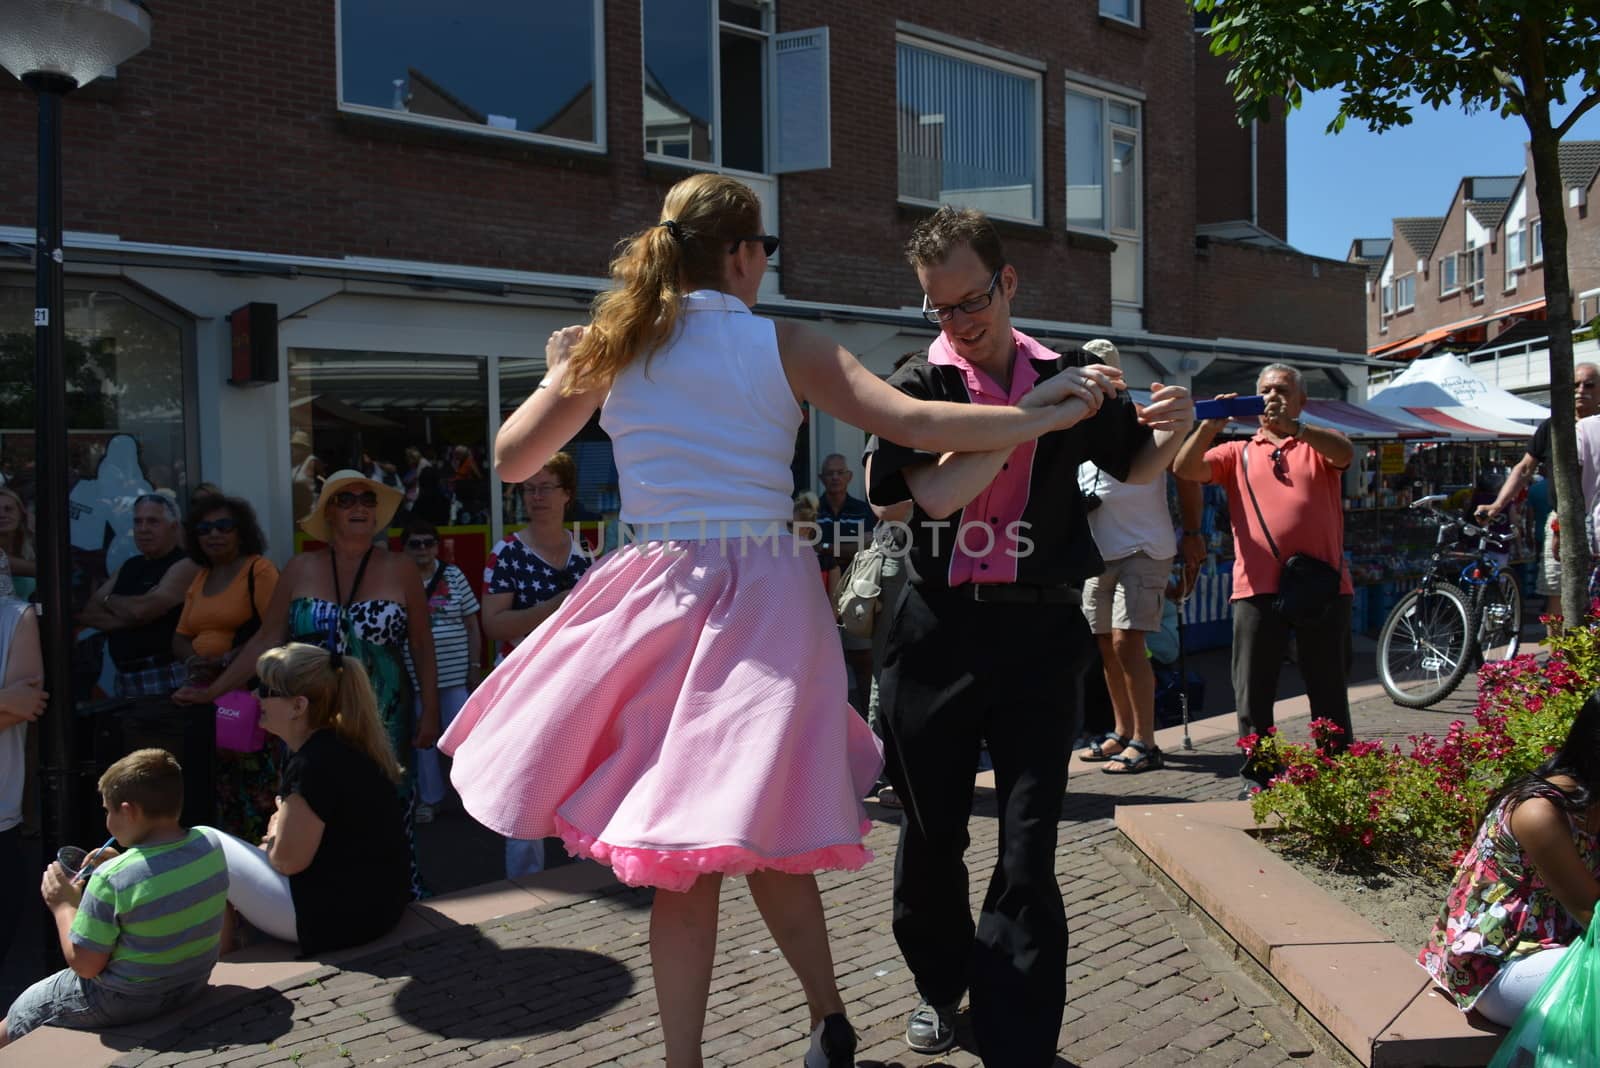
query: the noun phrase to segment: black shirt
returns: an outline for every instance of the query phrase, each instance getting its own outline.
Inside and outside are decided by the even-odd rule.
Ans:
[[[289,760],[283,774],[282,795],[299,794],[326,826],[316,853],[306,869],[288,878],[296,913],[298,940],[303,956],[360,944],[380,937],[396,925],[411,898],[409,846],[404,825],[404,813],[396,788],[371,759],[330,728],[316,731]]]
[[[966,522],[986,523],[999,531],[1017,522],[1027,541],[1018,540],[1014,582],[1020,585],[1051,586],[1078,585],[1102,572],[1104,565],[1090,531],[1077,480],[1078,465],[1088,460],[1110,476],[1125,481],[1134,457],[1152,436],[1150,429],[1138,423],[1133,403],[1123,394],[1105,403],[1098,412],[1065,430],[1046,433],[1033,444],[1026,494],[1018,514],[971,516],[972,505],[945,521],[933,520],[917,505],[910,520],[912,581],[929,587],[949,587],[957,529]],[[884,507],[913,497],[903,475],[905,468],[938,460],[938,455],[873,437],[864,451],[873,464],[869,501]],[[973,403],[961,368],[917,358],[906,362],[888,383],[919,399]],[[1040,382],[1067,367],[1087,363],[1074,354],[1050,360],[1030,360]],[[1024,460],[1028,445],[1018,446],[1007,466]]]
[[[1552,512],[1558,507],[1558,502],[1555,481],[1553,477],[1553,467],[1551,447],[1550,420],[1546,418],[1536,429],[1526,448],[1526,453],[1537,460],[1539,472],[1545,476],[1549,484],[1549,501]]]
[[[107,645],[114,663],[124,670],[132,670],[127,666],[143,659],[169,664],[174,659],[172,649],[173,637],[182,613],[182,601],[167,613],[151,622],[107,632]],[[165,556],[154,558],[139,555],[126,560],[119,568],[111,591],[114,596],[141,596],[150,592],[158,586],[170,568],[187,556],[183,549],[175,548]]]

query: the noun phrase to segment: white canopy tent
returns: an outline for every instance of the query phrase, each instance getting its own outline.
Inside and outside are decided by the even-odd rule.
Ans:
[[[1549,417],[1549,410],[1486,382],[1453,355],[1446,354],[1413,361],[1404,371],[1369,397],[1368,406],[1379,409],[1471,409],[1497,417],[1497,421],[1539,422]]]

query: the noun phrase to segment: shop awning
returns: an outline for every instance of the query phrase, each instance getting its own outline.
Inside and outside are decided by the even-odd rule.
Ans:
[[[1408,440],[1449,437],[1448,433],[1436,425],[1401,414],[1375,412],[1343,401],[1311,399],[1306,403],[1303,415],[1307,422],[1341,431],[1353,440]]]
[[[1452,407],[1408,407],[1397,409],[1460,437],[1484,440],[1524,439],[1532,436],[1534,428],[1526,424],[1501,417],[1479,409],[1456,406]]]
[[[1385,358],[1399,357],[1403,354],[1449,338],[1456,333],[1480,327],[1498,320],[1517,315],[1526,315],[1544,308],[1547,302],[1543,297],[1484,315],[1471,317],[1409,337],[1387,342],[1369,349],[1369,356]]]

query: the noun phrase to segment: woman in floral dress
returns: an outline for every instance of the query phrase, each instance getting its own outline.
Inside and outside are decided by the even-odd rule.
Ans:
[[[1417,960],[1463,1011],[1474,1009],[1491,1022],[1511,1026],[1571,945],[1583,935],[1600,897],[1600,694],[1583,704],[1562,747],[1536,771],[1513,780],[1492,802],[1474,842],[1462,860],[1436,927]]]

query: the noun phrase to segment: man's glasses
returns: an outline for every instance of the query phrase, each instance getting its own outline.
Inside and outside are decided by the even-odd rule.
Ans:
[[[559,483],[540,483],[538,484],[526,484],[521,488],[526,495],[537,497],[549,495],[563,488]]]
[[[924,296],[922,314],[930,323],[939,324],[951,321],[958,310],[968,314],[974,314],[990,306],[1001,273],[998,269],[993,276],[985,292],[980,295],[953,305],[934,306],[929,304],[927,296]]]
[[[234,532],[237,528],[237,522],[231,518],[222,518],[216,520],[199,522],[195,524],[195,533],[199,536],[206,536],[214,531],[225,534]]]
[[[437,539],[433,537],[423,537],[415,537],[409,538],[406,542],[407,549],[420,550],[434,548],[437,544]]]
[[[378,502],[377,494],[371,490],[359,493],[344,491],[335,494],[332,498],[332,502],[335,507],[342,510],[347,510],[359,506],[370,509],[375,508]]]
[[[1286,455],[1284,451],[1281,447],[1274,447],[1270,455],[1270,458],[1276,473],[1281,475],[1286,473]]]
[[[779,249],[780,239],[777,235],[756,235],[738,239],[731,243],[730,252],[737,252],[742,244],[748,242],[761,242],[765,255],[769,258]]]

